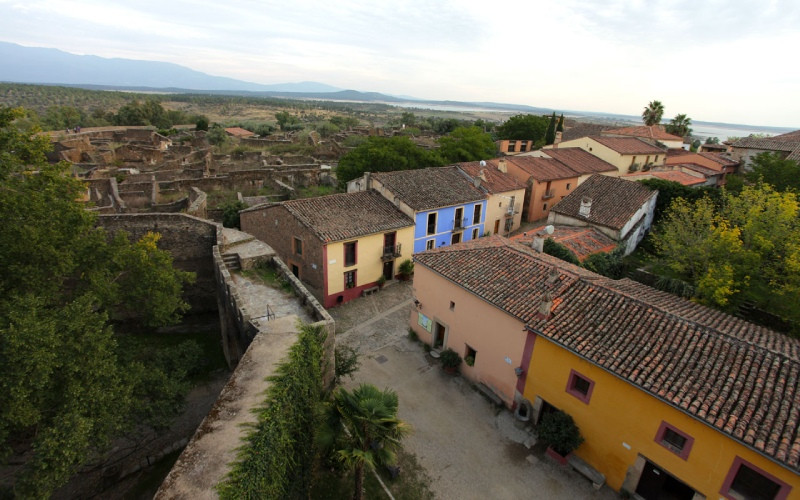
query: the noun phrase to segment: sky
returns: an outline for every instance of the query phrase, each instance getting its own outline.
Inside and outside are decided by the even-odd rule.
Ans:
[[[800,1],[740,0],[602,0],[452,1],[422,0],[370,1],[242,0],[136,0],[0,0],[0,40],[28,46],[49,47],[72,53],[171,62],[210,74],[265,84],[314,81],[341,88],[437,100],[492,101],[548,108],[639,115],[652,99],[663,102],[667,119],[683,112],[695,120],[800,128],[800,64],[796,61],[800,40]]]

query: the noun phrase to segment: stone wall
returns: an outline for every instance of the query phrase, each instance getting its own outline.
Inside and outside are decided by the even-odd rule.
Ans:
[[[149,231],[161,233],[159,247],[169,252],[173,257],[175,266],[180,269],[196,273],[196,282],[185,290],[184,298],[191,306],[191,312],[207,312],[217,310],[216,293],[216,281],[212,251],[218,240],[218,226],[211,222],[183,214],[155,214],[134,214],[102,215],[98,216],[98,224],[111,233],[124,230],[131,234],[132,239],[139,239]]]

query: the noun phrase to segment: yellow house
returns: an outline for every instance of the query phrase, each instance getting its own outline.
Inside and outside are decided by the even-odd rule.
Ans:
[[[547,412],[561,410],[572,416],[585,440],[569,463],[596,480],[599,476],[612,488],[646,499],[761,499],[800,499],[800,341],[627,279],[611,280],[496,235],[416,255],[419,277],[415,276],[416,309],[411,312],[410,325],[422,340],[436,347],[451,347],[473,363],[461,366],[464,376],[496,393],[508,406],[525,406],[536,423]]]
[[[412,257],[414,237],[414,221],[374,190],[287,201],[280,203],[260,205],[240,212],[241,228],[271,246],[292,271],[326,307],[336,306],[377,288],[381,279],[392,280],[399,274],[399,264]]]
[[[487,193],[487,201],[485,230],[493,234],[507,235],[520,227],[522,218],[522,206],[524,202],[526,185],[507,172],[507,162],[498,159],[478,162],[467,162],[458,164],[459,169],[467,175],[478,187]]]
[[[578,147],[615,166],[621,175],[664,165],[667,151],[636,137],[623,137],[589,136],[562,142],[558,144],[544,147],[543,151],[546,155],[550,150],[555,149]]]

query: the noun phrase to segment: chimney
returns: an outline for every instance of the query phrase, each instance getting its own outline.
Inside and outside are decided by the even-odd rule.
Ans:
[[[364,189],[365,191],[369,191],[371,187],[371,173],[367,171],[367,172],[364,173]]]
[[[580,204],[579,213],[580,215],[589,218],[590,214],[592,202],[592,198],[588,197],[583,197]]]
[[[547,291],[542,296],[540,304],[538,309],[537,316],[541,319],[545,319],[549,318],[553,304],[553,298],[551,292]]]
[[[543,246],[545,239],[544,237],[543,237],[537,233],[534,237],[532,242],[531,244],[531,248],[540,253],[544,252],[543,251]]]
[[[485,182],[487,181],[484,168],[479,171],[479,177],[481,180],[481,181]]]
[[[559,131],[557,131],[555,137],[554,144],[554,148],[556,148],[558,144],[562,141],[563,132]]]
[[[498,170],[504,173],[507,173],[507,166],[505,158],[498,161]]]

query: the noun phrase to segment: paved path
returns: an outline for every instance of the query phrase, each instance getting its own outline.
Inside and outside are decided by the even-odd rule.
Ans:
[[[527,447],[533,440],[532,430],[518,428],[511,413],[493,406],[464,379],[445,374],[437,363],[417,344],[407,339],[408,321],[412,300],[410,283],[400,283],[369,296],[329,310],[337,323],[337,342],[359,347],[361,354],[361,368],[352,380],[344,379],[349,388],[363,382],[396,390],[400,401],[399,416],[413,427],[413,433],[404,440],[405,448],[413,453],[432,478],[431,488],[440,499],[611,499],[619,497],[606,487],[596,492],[587,480],[567,467],[558,466]]]

